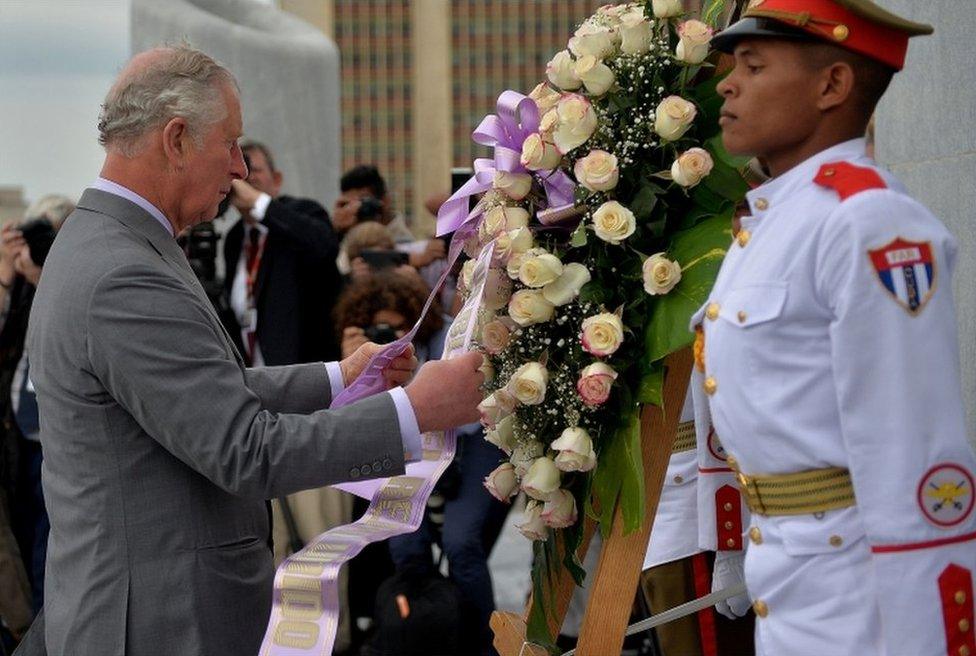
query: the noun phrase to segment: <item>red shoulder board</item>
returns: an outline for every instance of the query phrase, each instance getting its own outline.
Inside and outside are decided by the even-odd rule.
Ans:
[[[862,191],[887,187],[886,183],[876,171],[870,168],[858,166],[842,161],[824,164],[819,170],[814,180],[817,184],[835,190],[843,201]]]

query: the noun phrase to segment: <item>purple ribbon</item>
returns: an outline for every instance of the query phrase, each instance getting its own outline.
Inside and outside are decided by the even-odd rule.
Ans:
[[[530,97],[512,90],[506,90],[499,97],[496,104],[496,113],[485,117],[472,134],[472,140],[480,145],[492,147],[494,151],[492,159],[481,158],[474,160],[474,175],[442,205],[438,212],[437,229],[438,236],[453,232],[482,213],[479,207],[469,211],[470,197],[489,190],[492,186],[496,172],[530,173],[520,162],[523,142],[540,128],[538,106]],[[537,172],[547,194],[549,207],[573,204],[574,183],[564,172],[556,170],[551,172]]]

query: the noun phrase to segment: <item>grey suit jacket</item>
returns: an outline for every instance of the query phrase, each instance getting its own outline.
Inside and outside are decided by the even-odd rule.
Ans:
[[[46,644],[51,656],[256,655],[270,611],[273,573],[265,499],[344,480],[365,470],[384,477],[404,472],[403,450],[394,402],[386,393],[335,411],[324,410],[330,402],[328,375],[324,364],[245,369],[174,238],[147,212],[121,197],[89,188],[61,229],[47,260],[33,306],[28,335],[32,379],[37,390],[44,455],[43,486],[51,522],[46,581]]]

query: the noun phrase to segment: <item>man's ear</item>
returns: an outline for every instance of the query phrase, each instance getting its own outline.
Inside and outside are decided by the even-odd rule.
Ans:
[[[190,142],[189,128],[185,118],[179,117],[174,117],[163,126],[162,137],[162,144],[164,153],[171,166],[176,169],[182,168],[189,154]]]
[[[825,69],[822,75],[817,108],[823,111],[828,111],[846,103],[850,98],[854,90],[855,76],[852,68],[847,62],[835,62]]]
[[[279,194],[282,184],[283,180],[283,176],[281,172],[277,170],[272,172],[272,178],[275,195]]]

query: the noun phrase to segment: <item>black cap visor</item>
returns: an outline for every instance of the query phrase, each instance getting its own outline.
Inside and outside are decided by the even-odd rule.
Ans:
[[[770,18],[760,17],[747,17],[738,21],[713,37],[710,43],[711,47],[721,52],[732,53],[737,43],[741,40],[747,38],[769,38],[786,39],[800,41],[815,41],[820,40],[813,35],[800,29]]]

